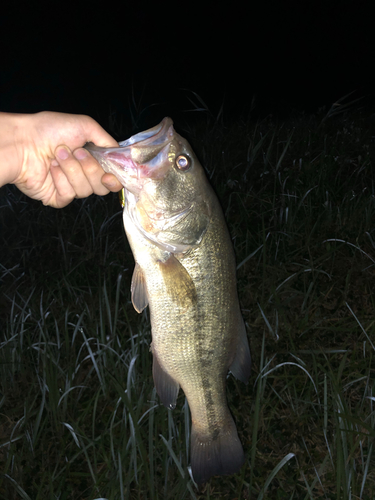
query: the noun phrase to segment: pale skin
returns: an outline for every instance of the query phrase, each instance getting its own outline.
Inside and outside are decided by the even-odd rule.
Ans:
[[[51,112],[42,112],[34,114],[0,113],[0,186],[7,184],[14,184],[29,197],[39,200],[45,205],[61,208],[67,205],[75,198],[84,198],[93,193],[103,195],[121,190],[122,186],[114,175],[104,173],[100,165],[82,146],[87,142],[92,142],[98,146],[107,147],[118,147],[118,143],[93,119],[88,116]]]

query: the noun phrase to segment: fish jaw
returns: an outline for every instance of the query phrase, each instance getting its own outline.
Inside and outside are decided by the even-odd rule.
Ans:
[[[116,148],[105,148],[99,147],[91,143],[86,144],[85,147],[100,164],[105,172],[114,174],[125,188],[134,194],[139,194],[145,184],[151,180],[163,179],[170,167],[170,163],[168,155],[170,145],[173,140],[175,133],[173,126],[173,122],[169,117],[165,117],[160,124],[146,131],[137,134],[124,141],[119,143],[120,147]]]

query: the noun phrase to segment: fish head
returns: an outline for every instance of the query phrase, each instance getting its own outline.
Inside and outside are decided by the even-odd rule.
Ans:
[[[203,169],[187,140],[175,132],[171,118],[166,117],[159,125],[135,135],[120,143],[120,148],[102,148],[89,144],[84,147],[98,160],[105,172],[114,174],[125,188],[126,202],[125,208],[140,231],[149,239],[164,249],[173,252],[183,252],[200,243],[209,222],[209,205],[207,201],[207,192],[210,188]]]

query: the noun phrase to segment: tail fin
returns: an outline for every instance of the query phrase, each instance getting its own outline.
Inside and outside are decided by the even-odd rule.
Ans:
[[[236,427],[232,418],[227,426],[219,431],[208,436],[200,435],[193,424],[191,438],[191,465],[193,478],[198,485],[207,481],[211,476],[233,474],[239,471],[245,460],[243,449],[239,440]]]

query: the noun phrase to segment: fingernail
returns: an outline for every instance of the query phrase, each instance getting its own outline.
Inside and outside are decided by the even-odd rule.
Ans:
[[[81,160],[87,157],[87,151],[84,149],[78,149],[73,152],[73,153],[76,159]]]
[[[69,152],[64,148],[60,148],[59,150],[58,148],[56,155],[57,153],[58,158],[62,160],[66,160],[69,156]]]
[[[116,186],[116,181],[111,180],[107,182],[102,182],[102,184],[108,188],[112,188]]]

